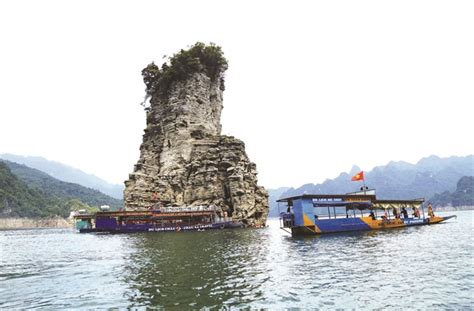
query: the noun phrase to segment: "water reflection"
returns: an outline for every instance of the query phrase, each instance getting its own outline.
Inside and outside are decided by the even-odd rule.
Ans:
[[[336,306],[373,308],[423,306],[428,298],[434,307],[444,307],[443,300],[432,298],[440,295],[439,287],[449,281],[440,273],[442,264],[433,261],[433,256],[442,255],[450,248],[434,248],[433,239],[439,238],[443,231],[442,226],[422,227],[395,230],[360,232],[310,237],[293,238],[281,231],[274,225],[270,228],[259,230],[243,230],[211,231],[198,234],[169,234],[136,236],[133,244],[135,249],[127,262],[125,281],[131,289],[126,293],[132,307],[147,306],[208,308],[225,306],[232,307],[278,308],[305,307],[332,308]],[[469,287],[468,281],[455,285],[462,290]],[[469,276],[473,268],[471,264],[462,273]],[[452,225],[448,230],[453,231],[460,230]],[[467,302],[464,297],[459,307]],[[449,261],[451,268],[457,265]],[[377,293],[375,298],[370,293]]]
[[[182,306],[198,308],[205,306],[209,307],[226,305],[231,306],[244,305],[257,300],[263,295],[260,288],[267,278],[263,276],[267,271],[259,263],[268,251],[262,240],[263,236],[256,230],[224,230],[193,233],[169,234],[143,234],[134,236],[134,250],[126,264],[124,281],[130,285],[130,291],[126,294],[131,303],[130,307],[150,305],[167,307],[174,306]]]

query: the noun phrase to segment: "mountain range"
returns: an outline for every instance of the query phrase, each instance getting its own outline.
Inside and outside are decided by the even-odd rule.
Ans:
[[[2,166],[0,182],[0,216],[8,210],[12,211],[12,206],[6,198],[13,199],[15,191],[23,198],[19,204],[19,216],[41,216],[58,214],[66,215],[69,210],[85,207],[99,206],[105,204],[117,209],[123,206],[122,196],[123,186],[109,183],[93,175],[87,174],[75,168],[39,157],[27,157],[8,154],[1,154],[0,158],[12,160],[0,160]],[[387,165],[379,166],[365,173],[365,181],[366,185],[377,190],[377,197],[382,199],[425,198],[433,202],[434,206],[441,206],[467,204],[472,201],[472,177],[474,173],[474,155],[460,157],[456,156],[445,158],[430,156],[422,159],[414,164],[402,161],[397,162],[391,161]],[[270,210],[269,217],[278,217],[277,199],[306,193],[319,194],[317,193],[338,194],[359,190],[362,183],[351,181],[351,177],[362,170],[358,166],[354,166],[349,172],[344,172],[334,179],[328,179],[319,184],[305,184],[298,188],[286,187],[281,187],[277,189],[268,189]],[[42,208],[38,209],[30,205],[32,201]],[[28,213],[28,203],[33,211]]]
[[[439,206],[446,207],[444,206],[461,207],[470,207],[474,206],[474,176],[463,176],[457,183],[456,191],[452,192],[446,191],[440,194],[436,194],[429,200],[435,207]]]
[[[108,205],[115,209],[123,208],[123,201],[116,199],[104,194],[97,190],[89,188],[73,183],[61,181],[41,171],[16,163],[5,160],[0,160],[0,216],[7,217],[15,216],[20,217],[41,217],[60,216],[64,217],[68,216],[71,210],[84,209],[97,209],[102,205]]]
[[[446,158],[442,158],[433,155],[422,159],[415,164],[411,164],[403,161],[396,162],[392,161],[383,166],[378,166],[368,172],[364,172],[366,185],[371,188],[375,188],[377,192],[377,198],[384,199],[397,199],[424,198],[429,199],[435,195],[446,191],[451,192],[455,192],[458,181],[464,176],[470,176],[474,175],[474,156],[472,155],[462,157],[454,156]],[[362,183],[351,181],[351,177],[362,170],[356,165],[348,172],[341,173],[337,178],[329,179],[319,184],[306,184],[296,188],[289,188],[282,193],[281,188],[269,191],[270,217],[274,217],[278,215],[278,208],[274,198],[286,197],[300,195],[305,193],[310,194],[341,194],[358,190]]]
[[[2,159],[25,165],[43,172],[59,180],[71,183],[75,183],[90,188],[95,189],[116,199],[123,199],[123,195],[124,185],[109,183],[102,179],[94,175],[88,174],[80,170],[58,162],[48,160],[44,158],[35,156],[23,156],[11,154],[0,154],[0,159]]]

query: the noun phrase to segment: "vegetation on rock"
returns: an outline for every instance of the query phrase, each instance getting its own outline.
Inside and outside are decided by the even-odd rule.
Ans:
[[[124,199],[127,210],[143,210],[153,206],[211,206],[248,226],[264,226],[268,210],[267,191],[258,185],[256,165],[250,161],[245,151],[245,146],[243,142],[230,136],[221,135],[221,112],[223,108],[223,76],[228,65],[219,46],[197,43],[186,51],[182,50],[169,59],[161,68],[152,63],[142,72],[147,89],[147,98],[151,97],[147,111],[147,126],[140,149],[140,157],[128,179],[125,183]]]
[[[146,86],[146,97],[150,97],[156,94],[160,96],[167,96],[171,86],[175,82],[185,80],[195,73],[204,73],[213,80],[221,79],[221,87],[224,88],[224,73],[228,67],[228,63],[223,54],[221,47],[212,43],[208,45],[198,42],[186,50],[182,50],[178,53],[173,55],[169,60],[162,65],[161,69],[153,63],[149,64],[142,72],[143,79]]]

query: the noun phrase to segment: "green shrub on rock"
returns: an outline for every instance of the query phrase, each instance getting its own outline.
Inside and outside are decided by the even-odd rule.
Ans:
[[[228,67],[228,63],[223,54],[221,47],[212,43],[208,45],[198,42],[187,50],[183,50],[169,58],[169,62],[162,65],[161,69],[153,62],[141,71],[146,87],[146,95],[149,97],[156,95],[163,97],[167,96],[173,83],[185,80],[195,73],[204,73],[212,80],[221,79],[221,88],[224,89],[224,73]]]

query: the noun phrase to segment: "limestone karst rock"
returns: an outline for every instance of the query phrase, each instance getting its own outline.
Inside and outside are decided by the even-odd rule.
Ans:
[[[147,126],[140,149],[141,154],[133,172],[125,183],[124,197],[126,209],[143,209],[152,206],[183,206],[212,205],[250,226],[259,226],[265,224],[268,211],[267,191],[262,187],[258,186],[256,165],[248,159],[243,142],[233,137],[221,135],[220,117],[223,106],[224,74],[228,64],[218,46],[198,43],[186,51],[182,51],[171,58],[169,64],[164,64],[161,69],[152,63],[142,71],[147,88],[147,95],[151,98],[147,114]]]

